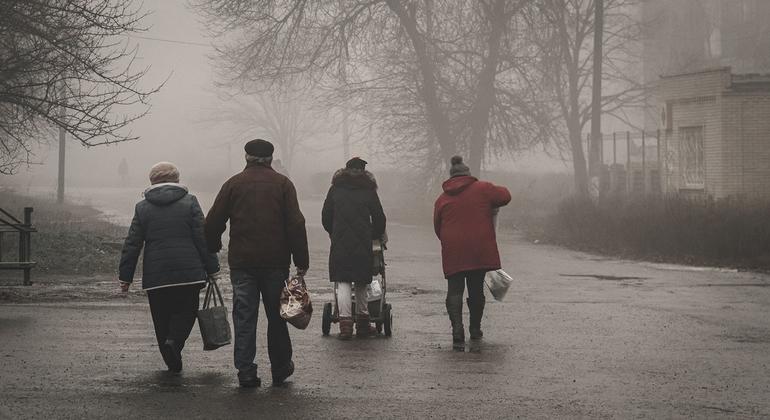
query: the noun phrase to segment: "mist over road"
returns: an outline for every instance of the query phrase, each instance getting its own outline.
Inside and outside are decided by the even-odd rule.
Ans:
[[[316,311],[307,331],[291,330],[297,371],[285,388],[238,389],[230,346],[213,352],[202,352],[196,326],[184,353],[185,369],[180,376],[167,375],[157,349],[145,296],[137,291],[128,298],[99,301],[0,305],[0,418],[242,418],[377,418],[648,417],[741,418],[770,416],[770,321],[770,277],[763,274],[661,266],[603,258],[550,246],[530,244],[515,234],[499,234],[503,265],[516,279],[504,303],[488,300],[482,343],[469,343],[464,352],[452,351],[450,329],[444,308],[446,284],[441,275],[439,244],[430,228],[389,224],[388,277],[395,320],[393,338],[357,339],[347,342],[321,336],[321,305],[332,297],[326,266],[328,240],[319,225],[320,202],[303,201],[311,247],[311,267],[308,280]],[[262,379],[270,378],[263,330],[267,324],[260,321],[258,357]],[[135,196],[126,207],[106,194],[92,203],[108,210],[132,209]],[[211,197],[200,197],[206,208]]]

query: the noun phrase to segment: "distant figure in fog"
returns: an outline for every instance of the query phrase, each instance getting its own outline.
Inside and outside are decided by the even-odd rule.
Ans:
[[[471,340],[481,339],[483,334],[480,326],[485,304],[483,289],[483,283],[486,272],[501,268],[493,218],[498,208],[506,205],[512,200],[508,189],[474,178],[460,156],[455,156],[451,159],[450,178],[441,185],[444,191],[436,201],[434,209],[434,224],[435,232],[441,242],[443,270],[448,283],[446,306],[452,328],[453,342],[459,344],[465,341],[462,311],[462,301],[465,285],[469,286],[467,303],[470,314],[469,327]]]
[[[118,174],[120,178],[121,187],[128,187],[128,182],[129,174],[128,165],[124,156],[120,162],[118,166]]]
[[[149,176],[152,185],[144,193],[144,199],[135,206],[135,213],[122,252],[119,273],[119,278],[122,291],[127,292],[132,282],[140,253],[144,247],[142,287],[147,293],[157,340],[162,357],[170,371],[177,372],[182,370],[181,352],[195,322],[199,303],[199,293],[209,275],[214,275],[220,269],[216,255],[208,252],[204,235],[204,220],[201,208],[195,196],[188,193],[187,188],[179,183],[179,171],[172,163],[162,162],[152,166]]]
[[[373,240],[381,240],[385,234],[386,220],[377,192],[377,184],[372,174],[365,170],[366,161],[355,156],[347,162],[345,168],[337,171],[334,175],[322,209],[322,223],[325,230],[329,233],[331,241],[329,261],[330,281],[337,283],[337,301],[339,316],[340,339],[351,339],[353,330],[352,305],[352,285],[355,284],[356,307],[356,335],[362,337],[376,335],[376,330],[370,323],[366,290],[373,277]]]
[[[268,323],[267,333],[268,351],[271,366],[273,385],[280,385],[293,373],[292,346],[286,321],[280,316],[280,296],[288,277],[292,256],[299,275],[304,275],[309,266],[309,259],[305,220],[300,210],[295,187],[287,177],[276,172],[271,166],[274,147],[268,140],[256,139],[245,144],[246,168],[223,185],[206,218],[206,238],[210,252],[218,252],[222,247],[221,236],[230,222],[229,262],[233,289],[233,319],[235,335],[234,360],[240,385],[244,387],[254,387],[262,385],[254,362],[256,354],[256,332],[260,295],[263,301]]]

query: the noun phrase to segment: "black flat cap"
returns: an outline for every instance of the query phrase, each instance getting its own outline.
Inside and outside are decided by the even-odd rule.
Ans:
[[[358,157],[353,157],[353,158],[346,162],[346,168],[357,169],[365,170],[365,165],[369,162],[367,162],[362,159]]]
[[[261,139],[256,139],[250,141],[246,143],[244,149],[246,153],[252,156],[261,157],[269,157],[273,156],[274,148],[273,144],[268,141]]]

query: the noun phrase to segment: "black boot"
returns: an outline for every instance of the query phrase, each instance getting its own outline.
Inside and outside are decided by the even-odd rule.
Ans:
[[[467,303],[470,315],[469,318],[469,324],[470,338],[473,340],[479,340],[484,336],[480,326],[483,315],[485,303],[485,297],[483,296],[474,300],[468,298]]]
[[[178,373],[181,372],[182,368],[181,347],[178,343],[170,339],[168,339],[161,345],[160,350],[164,360],[170,372]]]
[[[448,296],[446,299],[446,307],[452,327],[452,333],[453,343],[465,343],[465,336],[462,315],[462,296]]]

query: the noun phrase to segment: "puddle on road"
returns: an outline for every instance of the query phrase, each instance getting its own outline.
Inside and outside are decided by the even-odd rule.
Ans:
[[[143,373],[133,377],[125,377],[122,379],[114,378],[108,382],[121,388],[136,389],[154,389],[161,392],[187,392],[196,388],[221,388],[226,387],[233,382],[232,376],[223,373],[209,372],[176,374],[163,370]]]
[[[443,290],[435,289],[422,289],[417,287],[411,286],[405,286],[397,285],[390,288],[388,292],[400,293],[404,293],[413,295],[434,294],[443,294],[447,293]]]
[[[770,334],[766,333],[761,333],[759,334],[724,334],[719,336],[720,338],[732,341],[737,343],[752,344],[765,344],[770,343]]]
[[[732,283],[734,284],[728,283],[722,283],[720,284],[705,284],[693,285],[690,287],[770,287],[770,283]]]
[[[558,274],[562,277],[581,278],[591,278],[602,281],[619,281],[642,280],[646,280],[650,279],[646,277],[628,276],[602,275],[600,274]]]

